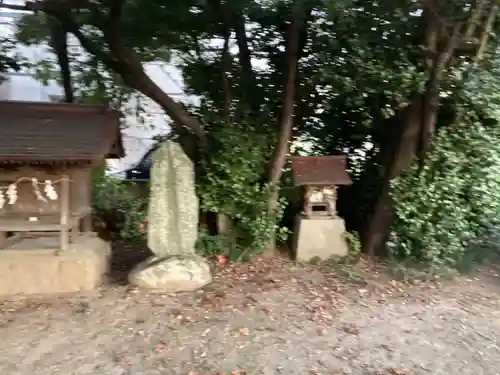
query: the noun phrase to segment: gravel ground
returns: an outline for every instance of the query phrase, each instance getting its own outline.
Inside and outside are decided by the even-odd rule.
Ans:
[[[444,285],[426,283],[408,288],[390,280],[355,284],[337,270],[315,267],[295,268],[284,260],[246,265],[218,266],[214,283],[204,291],[189,295],[150,294],[123,286],[111,285],[91,294],[70,296],[47,300],[38,299],[9,301],[0,306],[0,374],[19,375],[122,375],[267,374],[303,375],[308,374],[386,374],[399,375],[434,374],[498,374],[500,367],[500,350],[497,341],[500,331],[500,305],[498,295],[500,282],[495,275],[472,279],[461,277]]]

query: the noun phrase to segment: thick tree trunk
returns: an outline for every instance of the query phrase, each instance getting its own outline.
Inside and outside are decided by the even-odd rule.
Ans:
[[[232,228],[232,223],[230,217],[227,215],[223,213],[216,213],[216,218],[217,234],[225,235],[226,236],[231,236],[233,227]]]
[[[384,167],[381,188],[363,238],[364,251],[374,257],[376,253],[380,251],[389,234],[393,216],[393,207],[390,192],[390,182],[412,163],[416,157],[423,163],[430,146],[435,129],[439,107],[439,88],[447,65],[460,44],[476,25],[477,13],[473,12],[467,28],[463,22],[456,22],[451,30],[447,29],[448,25],[444,24],[439,17],[438,0],[427,0],[426,7],[423,17],[425,30],[424,51],[424,60],[429,76],[424,93],[413,99],[408,107],[403,110],[400,127],[401,131],[395,133],[394,137],[390,138],[386,149],[382,151],[384,155],[383,163]],[[480,7],[475,12],[482,12]]]
[[[372,214],[369,220],[363,239],[363,243],[364,251],[373,256],[377,253],[381,246],[385,241],[389,233],[393,215],[393,210],[392,199],[390,195],[390,181],[409,165],[414,160],[419,144],[419,139],[422,120],[422,105],[423,97],[418,94],[409,105],[400,112],[393,122],[393,132],[387,132],[389,135],[382,151],[382,161],[384,168],[381,185]]]
[[[479,1],[471,11],[467,22],[456,22],[451,30],[447,29],[447,25],[439,18],[439,5],[437,0],[427,0],[424,14],[425,28],[424,59],[429,73],[429,77],[423,95],[416,97],[403,112],[401,131],[394,138],[390,140],[388,149],[382,151],[388,153],[384,161],[384,168],[381,188],[374,209],[364,236],[364,250],[373,257],[379,251],[389,235],[393,214],[393,207],[390,195],[390,181],[401,173],[417,156],[422,164],[430,147],[432,137],[435,131],[439,108],[439,97],[440,85],[448,63],[457,51],[460,52],[460,43],[469,43],[471,37],[479,33],[477,49],[473,61],[474,65],[483,56],[487,41],[498,9],[498,5],[485,0]],[[482,23],[482,30],[478,31]],[[485,20],[480,22],[484,15]]]
[[[390,189],[391,180],[399,175],[417,158],[423,163],[430,146],[432,137],[434,133],[439,109],[439,84],[442,73],[435,73],[436,65],[427,84],[425,92],[421,95],[417,95],[401,113],[401,122],[397,121],[394,125],[401,129],[400,132],[393,128],[394,136],[388,136],[387,149],[382,150],[384,168],[380,191],[364,237],[364,250],[373,257],[380,251],[382,246],[388,238],[394,213]],[[444,69],[439,66],[440,72]]]

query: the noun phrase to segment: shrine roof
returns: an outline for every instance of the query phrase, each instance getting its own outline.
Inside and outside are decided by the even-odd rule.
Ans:
[[[347,157],[344,155],[332,155],[328,156],[300,156],[292,157],[292,172],[294,184],[298,186],[309,185],[350,185],[352,182],[347,172]]]
[[[0,101],[0,163],[33,164],[69,164],[101,160],[105,158],[118,158],[124,156],[120,127],[120,112],[101,105],[91,105],[43,102]]]

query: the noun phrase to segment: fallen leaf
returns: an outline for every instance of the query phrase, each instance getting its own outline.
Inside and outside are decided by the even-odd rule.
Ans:
[[[222,265],[225,265],[228,261],[228,260],[227,256],[223,255],[219,255],[217,256],[218,260],[218,263]]]
[[[326,329],[322,327],[318,328],[317,327],[317,331],[318,335],[322,336],[326,335]]]
[[[394,375],[409,375],[409,371],[404,369],[398,368],[392,368],[388,370],[389,374]]]
[[[358,335],[359,335],[359,330],[356,326],[352,325],[348,325],[350,326],[345,326],[343,327],[343,331],[349,334]],[[396,374],[394,375],[398,375],[400,374]]]
[[[239,329],[239,333],[245,336],[248,336],[249,334],[249,329],[245,327]]]

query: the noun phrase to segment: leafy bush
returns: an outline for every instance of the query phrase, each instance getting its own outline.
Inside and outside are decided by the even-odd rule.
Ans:
[[[218,255],[225,255],[230,260],[235,261],[245,257],[245,250],[237,243],[234,240],[230,235],[220,234],[213,235],[209,231],[202,229],[199,233],[196,245],[196,251],[198,255],[209,258]]]
[[[125,182],[113,176],[107,176],[96,171],[93,177],[93,209],[94,213],[104,224],[106,229],[117,234],[126,240],[136,240],[144,238],[145,234],[143,227],[146,219],[147,211],[147,199],[134,192],[131,183]]]
[[[488,240],[500,218],[500,133],[498,127],[487,127],[479,122],[477,118],[472,117],[467,119],[456,129],[444,128],[439,131],[433,144],[433,148],[423,168],[413,165],[399,178],[394,181],[393,188],[396,216],[388,246],[390,254],[399,257],[410,257],[417,261],[424,261],[438,265],[455,266],[466,258],[470,258],[475,250]]]
[[[348,253],[349,258],[355,258],[359,257],[360,254],[362,249],[362,245],[360,236],[358,232],[353,231],[351,232],[346,232],[344,233],[344,237],[346,241],[348,246],[349,254]]]
[[[250,125],[245,125],[244,130],[248,136],[247,142],[241,142],[241,130],[238,125],[230,124],[222,124],[221,130],[214,129],[211,133],[210,147],[206,152],[201,164],[201,169],[198,175],[198,192],[202,209],[206,211],[225,214],[231,220],[232,228],[229,238],[226,234],[222,236],[201,236],[198,245],[198,251],[212,253],[219,246],[219,252],[227,255],[231,258],[239,258],[243,255],[262,252],[273,235],[278,234],[279,239],[283,239],[286,235],[286,229],[281,228],[279,224],[285,208],[285,199],[279,199],[276,214],[268,214],[268,203],[273,191],[269,185],[262,183],[263,177],[266,173],[265,169],[270,155],[269,137],[265,132],[261,132]]]

